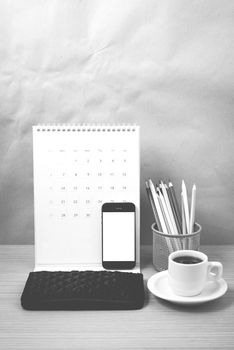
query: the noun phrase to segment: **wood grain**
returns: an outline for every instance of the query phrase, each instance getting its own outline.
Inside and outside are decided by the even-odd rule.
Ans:
[[[234,343],[234,330],[233,326],[234,316],[234,246],[205,246],[201,249],[210,256],[210,260],[217,260],[222,262],[224,266],[224,276],[229,285],[229,289],[226,295],[220,299],[206,304],[194,307],[180,307],[158,299],[146,291],[146,301],[143,310],[132,311],[26,311],[21,308],[20,298],[28,273],[34,269],[34,251],[33,246],[0,246],[0,349],[118,349],[233,349]],[[145,281],[155,272],[151,263],[151,247],[142,247],[142,270]]]

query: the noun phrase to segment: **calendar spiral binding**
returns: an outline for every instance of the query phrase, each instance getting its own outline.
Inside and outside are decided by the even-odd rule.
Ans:
[[[136,132],[139,127],[138,125],[134,124],[94,124],[96,123],[90,124],[85,123],[81,124],[40,124],[33,126],[33,130],[34,129],[39,132],[92,132]]]

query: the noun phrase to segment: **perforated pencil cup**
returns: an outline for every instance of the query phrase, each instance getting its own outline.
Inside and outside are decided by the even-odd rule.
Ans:
[[[151,225],[153,236],[153,264],[156,270],[159,271],[167,270],[168,266],[168,257],[171,252],[178,250],[183,250],[187,249],[194,250],[199,250],[200,244],[200,236],[202,228],[198,223],[195,223],[194,228],[194,232],[191,234],[181,235],[183,234],[175,235],[171,235],[161,232],[156,229],[156,225],[155,223]]]

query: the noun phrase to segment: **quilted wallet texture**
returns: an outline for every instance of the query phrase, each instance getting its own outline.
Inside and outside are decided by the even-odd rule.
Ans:
[[[28,277],[26,284],[21,297],[21,303],[24,308],[30,310],[122,310],[139,309],[143,307],[144,301],[144,292],[143,275],[140,273],[133,273],[113,271],[78,271],[64,272],[60,271],[56,272],[41,271],[39,272],[31,272]]]

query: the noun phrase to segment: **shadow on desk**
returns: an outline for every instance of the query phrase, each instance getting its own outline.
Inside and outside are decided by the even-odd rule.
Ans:
[[[219,299],[211,301],[206,303],[194,305],[184,305],[174,304],[156,297],[152,297],[156,300],[154,301],[157,302],[161,305],[169,308],[176,311],[181,312],[187,312],[202,313],[217,312],[217,310],[224,310],[229,308],[233,305],[234,301],[233,298],[233,294],[234,290],[232,290],[228,289],[228,290],[224,296]]]

